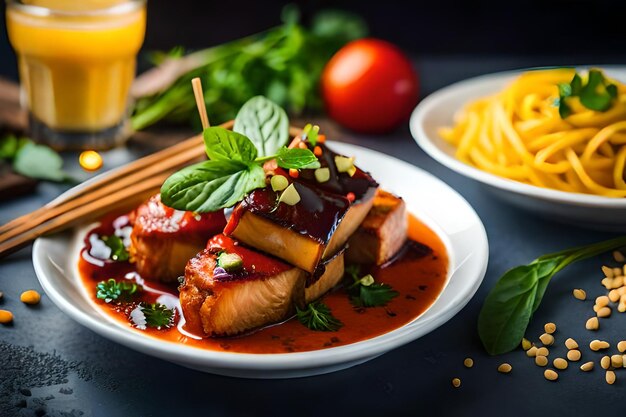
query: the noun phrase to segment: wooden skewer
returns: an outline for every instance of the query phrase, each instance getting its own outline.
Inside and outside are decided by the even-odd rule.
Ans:
[[[210,126],[204,98],[202,86],[200,78],[197,77],[192,79],[192,85],[195,98],[198,110],[200,116],[203,129],[207,129]]]

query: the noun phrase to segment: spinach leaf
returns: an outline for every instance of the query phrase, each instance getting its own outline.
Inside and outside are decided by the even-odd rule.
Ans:
[[[247,136],[255,145],[261,157],[275,154],[280,148],[286,144],[289,138],[289,121],[286,112],[279,106],[270,100],[262,96],[256,96],[247,101],[239,111],[235,119],[233,130]]]
[[[52,149],[43,145],[38,145],[32,142],[28,142],[18,150],[13,161],[13,167],[16,172],[25,176],[38,179],[57,181],[63,181],[69,179],[69,176],[62,170],[63,162],[62,158]]]
[[[539,307],[551,278],[562,269],[573,263],[599,254],[626,246],[626,236],[593,244],[569,249],[560,252],[542,256],[529,264],[518,266],[508,271],[503,275],[490,292],[485,300],[478,319],[478,331],[482,342],[488,353],[494,355],[504,353],[515,349],[520,343],[525,333],[533,314]]]
[[[225,129],[221,127],[210,127],[204,130],[203,135],[206,153],[211,160],[232,161],[238,161],[246,164],[255,160],[257,156],[257,149],[250,139],[239,133]]]
[[[265,174],[261,166],[254,164],[245,164],[239,161],[219,160],[209,160],[185,168],[171,175],[164,183],[161,189],[161,199],[164,204],[175,209],[198,212],[209,212],[232,206],[243,198],[245,194],[254,189],[263,187],[265,183]]]

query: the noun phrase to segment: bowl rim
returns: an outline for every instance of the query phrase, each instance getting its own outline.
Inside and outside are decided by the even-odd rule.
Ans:
[[[626,208],[626,198],[616,198],[544,188],[501,177],[467,164],[446,153],[426,131],[425,126],[427,119],[440,109],[443,103],[461,91],[475,88],[480,84],[486,87],[509,81],[525,71],[557,67],[534,67],[491,73],[478,76],[459,81],[442,88],[429,95],[418,104],[411,115],[409,125],[412,136],[419,146],[430,156],[443,165],[460,174],[496,188],[514,193],[552,202],[562,203],[586,207],[618,208],[622,209]],[[581,65],[573,67],[580,69],[587,69],[591,67],[598,67],[612,71],[626,71],[626,66],[612,65]],[[461,109],[456,107],[455,112]]]
[[[369,339],[338,347],[294,353],[260,354],[214,351],[162,340],[147,335],[140,337],[133,331],[125,331],[121,327],[113,325],[110,321],[98,320],[99,312],[94,315],[87,313],[79,306],[71,302],[71,298],[63,293],[48,276],[44,262],[51,262],[61,275],[66,276],[74,271],[63,271],[63,267],[55,264],[45,253],[46,245],[57,243],[53,240],[68,238],[60,235],[36,239],[33,248],[33,262],[36,274],[45,292],[58,307],[73,319],[89,329],[120,344],[150,355],[195,368],[204,368],[258,371],[290,371],[330,366],[372,358],[416,339],[442,325],[459,312],[472,298],[483,281],[487,269],[489,249],[487,236],[483,223],[471,205],[457,192],[442,181],[431,174],[415,166],[385,154],[355,145],[333,143],[338,148],[355,148],[360,152],[370,153],[373,157],[390,159],[395,164],[400,164],[428,177],[440,186],[445,187],[447,192],[462,204],[468,215],[472,217],[472,230],[475,230],[473,251],[470,256],[478,258],[478,263],[474,262],[471,270],[465,272],[473,275],[473,282],[457,294],[453,294],[446,308],[431,317],[423,315],[435,306],[439,299],[434,302],[419,318],[387,333]],[[454,253],[450,253],[450,271],[447,280],[448,285],[458,271],[463,271],[467,259],[453,259]],[[447,233],[442,236],[448,250],[452,249],[452,242]],[[72,235],[69,239],[77,238],[76,229],[71,230]],[[70,263],[79,255],[75,252]],[[439,234],[444,233],[441,229],[434,231]],[[433,221],[429,226],[438,224]],[[445,286],[440,295],[445,292]]]

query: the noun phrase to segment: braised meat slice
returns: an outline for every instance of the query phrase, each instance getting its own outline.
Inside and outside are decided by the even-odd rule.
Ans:
[[[348,247],[345,260],[352,263],[371,264],[381,265],[394,256],[401,248],[407,238],[408,220],[405,203],[402,199],[386,191],[379,190],[374,198],[373,205],[364,221],[348,241]]]
[[[287,319],[294,313],[296,304],[302,307],[306,274],[303,270],[292,266],[279,260],[246,247],[225,235],[217,235],[210,240],[206,249],[190,260],[185,269],[185,281],[180,287],[180,298],[187,329],[194,333],[207,336],[224,336],[235,335]],[[229,260],[220,261],[225,258]]]
[[[204,248],[208,239],[223,230],[226,220],[223,211],[198,214],[190,212],[176,210],[161,204],[160,195],[157,194],[141,205],[129,217],[132,225],[130,254],[136,265],[138,273],[144,278],[166,282],[172,282],[184,273],[185,266],[189,260]]]

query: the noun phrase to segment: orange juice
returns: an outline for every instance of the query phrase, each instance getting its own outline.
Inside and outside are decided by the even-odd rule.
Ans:
[[[31,119],[44,124],[49,129],[67,132],[97,132],[119,125],[125,120],[129,89],[135,74],[136,55],[143,42],[145,31],[145,1],[116,0],[25,0],[8,2],[7,13],[7,26],[9,37],[18,57],[20,79],[27,96]]]

